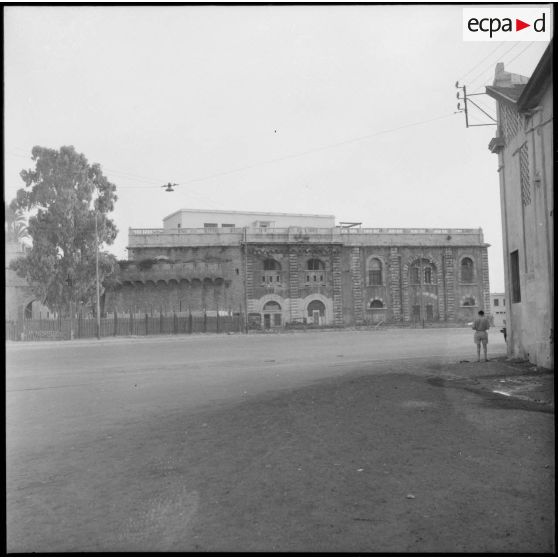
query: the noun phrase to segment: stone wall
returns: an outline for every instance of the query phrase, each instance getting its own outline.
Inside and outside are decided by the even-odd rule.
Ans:
[[[112,311],[116,308],[142,307],[142,311],[177,310],[229,310],[247,312],[254,327],[283,327],[292,324],[312,324],[318,310],[320,326],[396,323],[421,320],[464,323],[470,321],[479,309],[489,310],[488,259],[481,231],[470,245],[463,245],[447,240],[445,247],[439,242],[440,234],[423,236],[419,244],[414,236],[414,244],[390,245],[384,242],[365,244],[357,239],[373,240],[373,235],[345,235],[346,244],[332,241],[333,235],[325,240],[299,238],[297,242],[279,242],[280,233],[265,237],[271,242],[248,242],[246,256],[243,242],[228,246],[167,246],[135,248],[136,259],[121,272],[120,286],[108,296],[107,310]],[[468,256],[474,263],[473,281],[464,284],[460,277],[460,260]],[[140,259],[171,257],[172,263],[162,262],[142,271]],[[412,267],[420,261],[420,283],[411,275]],[[370,274],[373,265],[380,270],[380,276]],[[473,239],[472,233],[463,233],[464,237]]]

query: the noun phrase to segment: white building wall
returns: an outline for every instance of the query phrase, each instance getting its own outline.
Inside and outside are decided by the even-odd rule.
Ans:
[[[189,228],[203,228],[207,224],[216,224],[220,229],[225,225],[232,225],[236,228],[250,227],[254,228],[261,227],[277,228],[300,227],[330,228],[335,226],[335,217],[331,215],[321,215],[259,212],[226,211],[206,210],[196,210],[182,209],[162,219],[164,229]]]
[[[493,324],[492,324],[494,328],[500,328],[504,327],[507,323],[506,318],[506,298],[504,293],[490,293],[491,305],[491,315],[493,320]]]
[[[504,255],[507,314],[508,352],[511,356],[527,358],[536,365],[549,369],[553,368],[553,203],[553,169],[551,156],[553,141],[552,130],[552,87],[549,87],[542,99],[538,108],[522,118],[517,134],[507,138],[505,148],[499,153],[499,163],[504,244]],[[526,204],[522,202],[521,178],[519,154],[522,145],[528,148],[530,202]],[[520,301],[513,300],[510,254],[518,250],[519,257]],[[498,109],[500,126],[502,121],[502,110]]]

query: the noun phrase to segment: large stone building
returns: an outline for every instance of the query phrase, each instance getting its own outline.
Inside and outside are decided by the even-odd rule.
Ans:
[[[250,327],[271,328],[303,323],[324,326],[341,326],[401,322],[470,322],[479,309],[490,310],[488,257],[482,229],[374,229],[335,225],[333,216],[181,210],[165,218],[163,229],[129,229],[129,260],[121,263],[119,286],[105,294],[105,312],[227,312],[248,314]]]
[[[503,235],[507,313],[508,352],[512,356],[526,358],[543,368],[553,368],[553,162],[554,156],[553,139],[552,42],[529,79],[506,72],[502,63],[496,66],[494,85],[486,87],[486,92],[497,101],[497,133],[488,146],[492,152],[498,154]]]

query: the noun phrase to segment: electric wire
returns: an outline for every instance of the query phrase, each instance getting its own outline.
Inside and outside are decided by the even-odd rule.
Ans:
[[[353,143],[369,139],[380,135],[397,131],[415,126],[421,125],[447,118],[456,114],[452,112],[445,115],[422,121],[411,123],[394,128],[380,131],[362,136],[323,146],[273,159],[268,160],[238,168],[207,176],[192,179],[182,180],[177,185],[185,185],[243,171],[247,170],[268,164],[271,164],[307,155]]]
[[[534,42],[535,41],[531,42],[520,52],[513,58],[509,61],[508,60],[507,65],[511,64],[513,62],[522,55],[531,47],[533,46]]]
[[[487,72],[493,72],[494,61],[485,67],[477,76],[469,81],[469,88],[480,78],[484,78]],[[500,58],[502,59],[519,45],[522,43],[520,42],[515,42],[511,47],[502,54]]]
[[[465,74],[458,81],[462,81],[485,61],[492,56],[495,52],[501,48],[506,45],[506,42],[502,42],[485,57],[478,63],[474,66]]]
[[[285,156],[267,160],[213,174],[190,179],[185,179],[178,182],[177,185],[181,186],[204,181],[260,167],[265,165],[272,164],[296,158],[350,144],[370,139],[385,134],[396,132],[405,129],[426,124],[448,118],[457,114],[453,112],[447,114],[421,121],[406,124],[393,128],[382,130],[361,136],[291,154]],[[148,189],[159,188],[164,181],[145,177],[124,171],[120,171],[102,167],[105,172],[120,175],[128,180],[135,180],[154,185],[138,186],[118,186],[118,189]],[[16,154],[12,152],[13,156],[28,158],[28,156]]]

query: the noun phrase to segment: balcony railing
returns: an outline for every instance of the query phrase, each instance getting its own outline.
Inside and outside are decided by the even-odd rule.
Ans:
[[[245,240],[249,242],[282,243],[319,243],[356,245],[371,242],[371,236],[376,236],[379,243],[393,242],[387,237],[397,236],[402,238],[393,241],[414,245],[422,243],[419,235],[430,235],[437,245],[445,244],[451,240],[453,244],[465,243],[469,244],[484,243],[482,229],[478,228],[343,228],[339,227],[327,228],[305,227],[273,228],[247,228],[232,227],[228,228],[188,228],[166,229],[129,229],[129,247],[155,247],[192,245],[193,246],[217,245],[228,246],[241,243]]]

